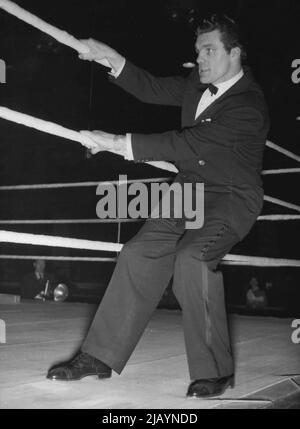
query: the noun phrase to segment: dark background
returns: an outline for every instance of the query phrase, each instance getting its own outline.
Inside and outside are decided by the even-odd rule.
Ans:
[[[211,12],[224,12],[239,21],[248,54],[248,62],[265,93],[271,116],[270,140],[295,153],[299,153],[300,122],[295,120],[300,114],[300,84],[294,84],[291,79],[293,59],[300,58],[299,28],[300,16],[300,2],[296,0],[257,1],[253,0],[210,1],[192,0],[133,0],[129,1],[105,0],[17,0],[18,4],[50,23],[80,38],[93,37],[112,46],[133,62],[157,75],[187,74],[181,63],[195,60],[194,41],[195,10],[201,16]],[[107,81],[107,69],[97,64],[78,60],[76,52],[5,12],[0,9],[0,57],[5,60],[7,67],[7,83],[0,85],[1,105],[75,129],[102,129],[112,133],[139,132],[157,132],[180,127],[180,111],[176,108],[144,105]],[[118,179],[119,174],[127,174],[129,178],[162,177],[170,176],[168,172],[127,162],[115,155],[103,153],[90,158],[79,144],[0,120],[1,140],[0,185],[86,181]],[[95,187],[41,191],[0,191],[0,219],[42,219],[95,218],[95,209],[98,199],[95,193]],[[299,269],[290,268],[223,267],[229,300],[234,304],[242,303],[246,285],[252,275],[257,275],[262,285],[269,279],[276,285],[277,298],[294,312],[300,312],[300,298]],[[299,259],[299,221],[271,222],[258,222],[244,241],[233,249],[232,253]],[[60,279],[68,282],[74,289],[84,283],[106,285],[114,264],[102,263],[72,263],[50,262],[47,267]],[[2,226],[1,228],[16,231],[50,234],[116,242],[117,225],[81,225],[23,226]],[[264,176],[265,194],[300,205],[297,174]],[[0,250],[3,254],[91,256],[113,256],[109,253],[67,250],[2,244]],[[11,281],[17,284],[26,271],[31,270],[31,261],[0,261],[0,281],[3,291]],[[265,150],[264,169],[298,167],[298,163],[270,149]],[[122,225],[121,243],[125,241],[139,229],[139,224]],[[263,214],[297,213],[265,202]]]

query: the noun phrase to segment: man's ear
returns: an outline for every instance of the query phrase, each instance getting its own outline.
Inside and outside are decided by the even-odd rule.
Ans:
[[[241,48],[237,47],[235,47],[231,49],[231,53],[230,53],[232,58],[237,59],[241,57]]]

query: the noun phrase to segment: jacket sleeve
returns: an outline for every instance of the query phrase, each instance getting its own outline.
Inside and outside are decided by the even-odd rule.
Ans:
[[[116,78],[110,76],[110,81],[119,86],[143,102],[147,103],[164,105],[181,106],[186,83],[185,78],[180,76],[170,77],[155,77],[147,71],[137,67],[126,59],[125,65],[120,75]]]
[[[181,131],[170,131],[160,134],[132,134],[132,148],[135,161],[147,161],[156,160],[179,161],[202,157],[203,153],[212,152],[221,147],[226,148],[233,148],[236,144],[244,139],[264,137],[264,118],[261,112],[253,107],[237,106],[230,108],[224,108],[219,117],[209,122],[201,122],[190,128],[186,128]]]

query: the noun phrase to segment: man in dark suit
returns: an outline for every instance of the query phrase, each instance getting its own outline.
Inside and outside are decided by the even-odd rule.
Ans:
[[[125,136],[116,136],[99,131],[85,132],[97,146],[93,153],[108,150],[138,162],[153,161],[173,161],[179,171],[175,181],[179,183],[204,183],[204,225],[197,229],[185,229],[185,223],[172,218],[148,219],[137,235],[124,246],[109,285],[79,354],[72,360],[48,370],[48,378],[55,380],[71,380],[94,374],[100,377],[110,377],[112,371],[121,372],[134,349],[172,276],[174,292],[182,308],[184,336],[191,380],[187,395],[204,398],[222,394],[233,382],[234,368],[228,331],[224,299],[222,273],[217,269],[220,261],[233,246],[247,234],[260,212],[263,204],[263,190],[260,176],[263,153],[269,125],[267,110],[262,92],[247,67],[242,67],[243,48],[240,43],[236,25],[230,18],[213,16],[199,24],[196,42],[197,64],[188,77],[158,78],[132,64],[111,48],[93,40],[84,41],[91,50],[82,59],[96,59],[111,67],[112,81],[144,102],[180,106],[182,110],[182,129],[158,134],[129,134]]]

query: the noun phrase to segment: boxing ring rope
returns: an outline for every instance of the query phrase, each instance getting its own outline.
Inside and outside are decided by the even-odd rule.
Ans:
[[[44,132],[81,143],[84,146],[90,149],[98,145],[90,138],[77,131],[71,130],[55,123],[47,121],[16,111],[0,105],[0,118],[32,128]],[[288,151],[280,146],[273,143],[267,140],[266,145],[275,150],[300,163],[300,157],[292,152]],[[171,163],[163,161],[149,161],[146,163],[159,168],[177,173],[178,169]],[[292,173],[296,173],[300,171],[299,167],[289,169],[276,169],[263,171],[262,174],[273,174]]]
[[[2,230],[0,234],[0,242],[57,247],[66,247],[74,249],[114,252],[119,252],[122,248],[123,244],[44,235],[21,233]],[[0,0],[0,8],[47,34],[63,44],[82,54],[89,52],[89,48],[84,44],[66,32],[55,27],[8,0]],[[93,140],[77,131],[71,130],[56,124],[18,112],[0,106],[0,116],[4,119],[64,138],[78,142],[90,149],[95,146]],[[225,264],[263,266],[287,266],[300,267],[300,261],[292,259],[286,259],[236,255],[229,254],[224,257],[221,263]],[[136,222],[140,219],[118,219],[69,219],[47,220],[1,220],[0,224],[21,224],[88,223],[118,222],[119,227],[121,222]],[[101,182],[84,182],[82,183],[72,183],[6,186],[1,186],[0,190],[54,189],[71,187],[98,186]],[[116,261],[116,258],[81,257],[45,256],[44,259],[59,260],[94,261]],[[277,151],[300,163],[300,156],[293,153],[267,140],[266,145],[270,148]],[[264,196],[266,201],[300,212],[300,206],[269,196]],[[270,221],[281,220],[298,220],[300,215],[268,215],[261,216],[257,219]],[[262,175],[299,173],[300,168],[285,168],[287,169],[267,170],[263,171]],[[177,168],[172,164],[165,162],[146,162],[149,164],[162,169],[174,172],[178,172]],[[31,259],[42,258],[40,256],[0,255],[0,259]],[[170,178],[160,178],[158,179],[138,179],[122,182],[127,183],[141,182],[148,183],[155,181],[166,181]],[[109,67],[109,63],[104,59],[96,62]],[[102,182],[102,183],[123,184],[119,181]]]
[[[135,179],[129,179],[125,181],[114,180],[110,181],[105,181],[99,182],[101,181],[81,182],[63,183],[45,184],[23,185],[18,185],[0,186],[0,191],[23,190],[34,190],[55,189],[63,188],[84,187],[88,187],[97,186],[100,184],[111,184],[116,185],[120,184],[129,183],[128,184],[141,182],[146,183],[150,183],[154,181],[157,182],[163,182],[173,179],[168,177],[164,178]]]
[[[101,182],[97,181],[83,182],[62,183],[44,184],[22,185],[14,185],[0,186],[0,191],[34,190],[55,189],[64,188],[87,187],[97,186],[100,184],[105,184],[109,183],[115,185],[127,183],[128,184],[141,182],[146,183],[157,182],[163,182],[172,180],[172,177],[160,177],[162,178],[144,179],[129,179],[125,181],[114,180]],[[296,173],[300,172],[300,168],[291,168],[287,169],[283,169],[263,170],[262,173],[263,175],[272,174],[292,173]]]
[[[82,239],[77,239],[64,237],[35,234],[22,233],[14,232],[10,231],[0,230],[0,242],[5,242],[9,243],[22,244],[39,245],[44,246],[69,248],[74,249],[90,250],[97,251],[118,252],[122,249],[122,244],[88,240]]]
[[[294,220],[298,220],[300,219],[300,215],[288,215],[275,214],[271,215],[265,215],[259,216],[257,220],[260,221],[264,221],[266,220],[271,221],[279,221]]]
[[[47,121],[22,113],[18,112],[2,106],[0,106],[0,117],[3,119],[27,126],[28,127],[67,139],[75,141],[80,143],[89,149],[96,146],[90,138],[76,131],[69,129],[57,124]]]
[[[264,257],[245,257],[245,259],[240,259],[241,255],[226,255],[221,262],[222,265],[237,265],[250,266],[283,267],[298,267],[300,261],[291,259],[268,258]],[[57,256],[49,256],[33,255],[29,256],[13,255],[0,255],[0,259],[11,260],[34,260],[41,259],[51,261],[56,261],[87,262],[116,262],[117,258],[89,257],[79,257]]]
[[[298,162],[300,162],[300,156],[299,156],[295,154],[290,151],[289,151],[274,143],[268,140],[266,143],[266,146],[277,151],[294,160]]]
[[[10,109],[0,105],[0,118],[38,130],[47,133],[78,142],[84,146],[89,149],[95,148],[99,147],[92,139],[81,133],[77,131],[71,130],[55,123],[47,121],[16,111]],[[178,172],[177,168],[171,163],[164,161],[147,161],[146,163],[157,168],[158,168],[174,172]]]
[[[84,54],[89,52],[89,48],[87,46],[65,31],[59,29],[52,25],[48,23],[9,0],[0,0],[0,8],[4,10],[10,14],[14,16],[54,38],[59,42],[75,50],[80,54]],[[106,66],[110,68],[109,64],[105,59],[100,61],[95,61],[101,64],[106,63]]]
[[[122,244],[116,243],[97,241],[78,239],[55,236],[21,233],[2,230],[0,233],[0,242],[19,244],[38,245],[52,247],[65,247],[74,249],[103,251],[114,252],[120,252],[123,246]],[[221,262],[225,264],[263,266],[287,266],[300,267],[300,260],[276,258],[260,257],[227,254]],[[84,260],[89,261],[88,257]]]
[[[117,257],[108,258],[102,257],[80,257],[58,256],[50,256],[32,255],[28,256],[18,255],[6,255],[2,254],[4,255],[0,255],[0,260],[34,260],[41,259],[51,261],[58,261],[85,262],[115,262],[117,261]]]
[[[64,224],[88,224],[111,223],[132,223],[141,222],[146,219],[140,218],[135,219],[125,218],[115,218],[113,219],[107,218],[105,219],[54,219],[18,220],[0,220],[0,225],[41,225]],[[300,215],[282,215],[279,214],[275,215],[267,215],[259,216],[257,220],[260,221],[277,221],[298,220],[300,219]]]
[[[300,172],[300,168],[286,168],[284,169],[276,169],[264,170],[262,171],[262,175],[268,175],[281,174],[294,173],[298,173]]]
[[[295,210],[300,212],[300,206],[293,204],[287,202],[277,198],[272,197],[265,195],[264,198],[265,201],[273,203],[290,209]]]
[[[130,223],[145,220],[142,218],[135,219],[127,218],[108,218],[104,219],[49,219],[25,220],[0,220],[0,225],[11,224],[16,224],[14,225],[23,224],[33,225],[52,224],[88,224],[111,223]]]
[[[117,185],[126,183],[128,184],[141,182],[145,183],[157,182],[164,182],[172,180],[172,177],[161,177],[163,178],[143,179],[130,179],[123,181],[116,180],[99,182],[99,181],[82,182],[62,183],[44,184],[22,185],[14,185],[0,186],[0,191],[4,191],[33,190],[55,189],[64,188],[87,187],[97,186],[100,184],[109,184]],[[263,170],[261,174],[273,174],[292,173],[296,173],[300,172],[300,168],[291,168],[289,169],[267,170]]]

